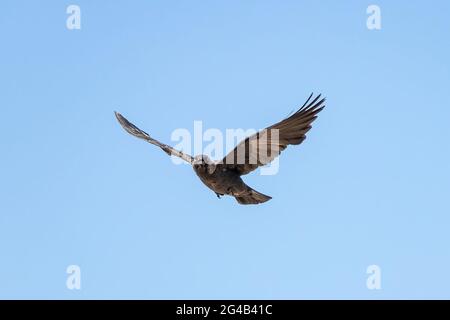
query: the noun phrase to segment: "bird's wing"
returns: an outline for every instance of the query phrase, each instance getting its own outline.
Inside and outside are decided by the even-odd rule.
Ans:
[[[158,141],[150,137],[147,133],[140,129],[130,122],[118,112],[115,112],[116,117],[119,122],[124,129],[130,134],[146,141],[161,148],[165,152],[169,155],[173,155],[178,157],[190,163],[194,162],[193,161],[193,157]]]
[[[308,99],[300,109],[285,119],[241,141],[222,161],[225,166],[236,171],[242,175],[247,174],[260,166],[267,164],[277,157],[288,145],[298,145],[306,138],[306,134],[311,128],[311,124],[317,117],[317,115],[324,107],[325,98],[321,98],[320,94],[312,100],[313,94],[311,94]]]

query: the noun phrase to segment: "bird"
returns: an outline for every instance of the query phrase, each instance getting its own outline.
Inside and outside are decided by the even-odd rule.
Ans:
[[[226,155],[222,160],[216,161],[211,160],[207,155],[201,154],[194,157],[159,141],[153,138],[147,133],[134,125],[118,112],[114,111],[116,118],[125,131],[132,135],[160,148],[167,154],[178,157],[189,163],[202,182],[215,193],[219,199],[225,195],[233,196],[238,203],[244,205],[263,203],[273,198],[272,197],[259,192],[250,187],[243,181],[242,176],[248,174],[256,169],[269,163],[277,157],[289,145],[299,145],[305,140],[306,134],[312,127],[312,122],[316,119],[318,114],[325,106],[325,99],[320,95],[314,96],[312,92],[308,99],[298,110],[282,120],[240,141],[235,148]]]

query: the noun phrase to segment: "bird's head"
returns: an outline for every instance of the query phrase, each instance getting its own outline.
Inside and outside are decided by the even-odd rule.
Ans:
[[[194,157],[194,160],[192,164],[195,169],[198,170],[207,172],[210,174],[214,173],[214,172],[216,168],[216,164],[206,155],[198,155]]]
[[[206,155],[201,154],[203,155],[198,155],[194,157],[193,165],[196,166],[202,166],[207,165],[212,163],[211,159]]]

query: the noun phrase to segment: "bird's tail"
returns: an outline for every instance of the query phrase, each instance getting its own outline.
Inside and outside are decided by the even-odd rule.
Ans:
[[[273,198],[271,197],[263,194],[251,188],[249,188],[249,190],[247,194],[235,197],[238,203],[243,204],[256,204],[263,203]]]

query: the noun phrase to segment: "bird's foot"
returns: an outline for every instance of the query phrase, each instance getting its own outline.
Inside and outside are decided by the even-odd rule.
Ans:
[[[220,199],[221,198],[221,194],[217,193],[216,192],[216,196]]]

